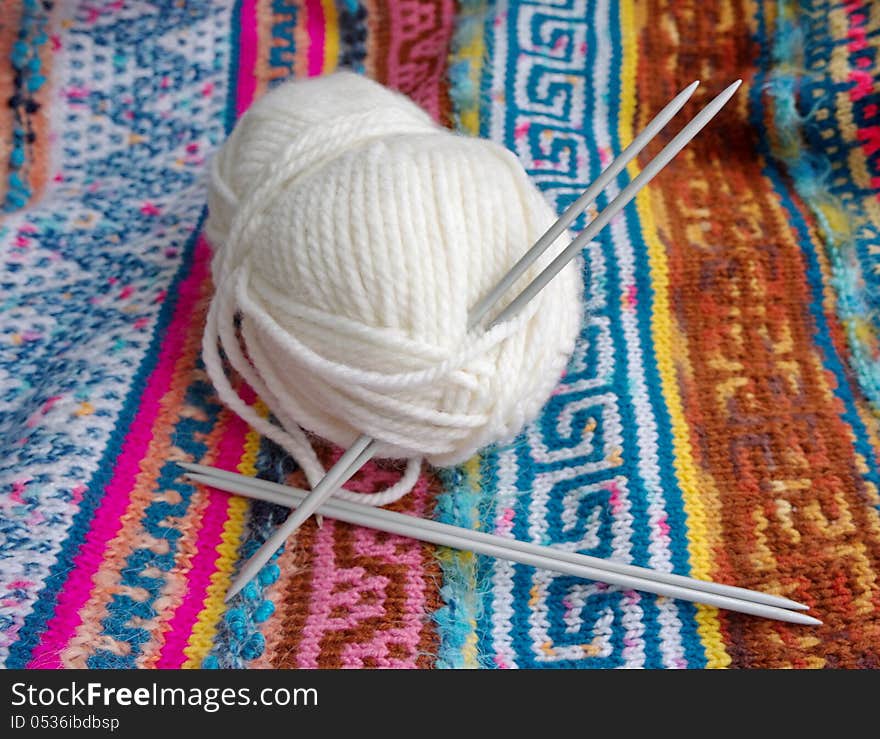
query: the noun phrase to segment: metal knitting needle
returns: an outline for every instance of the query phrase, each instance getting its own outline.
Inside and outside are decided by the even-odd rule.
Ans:
[[[789,610],[809,610],[808,606],[784,597],[650,569],[531,543],[446,524],[415,516],[407,516],[384,509],[336,498],[330,498],[336,519],[339,511],[371,515],[383,522],[388,519],[409,527],[405,535],[411,538],[424,540],[423,532],[432,532],[438,535],[452,535],[468,541],[495,545],[529,554],[590,567],[598,571],[681,587],[696,592],[712,594]],[[179,462],[178,466],[186,470],[190,479],[248,497],[290,507],[301,504],[306,492],[288,486],[203,465]],[[330,508],[325,505],[320,510],[330,515]]]
[[[493,324],[509,320],[545,287],[549,281],[601,231],[619,211],[623,209],[637,193],[653,179],[723,107],[741,85],[742,80],[736,80],[712,101],[664,147],[661,151],[585,229],[493,320]]]
[[[490,292],[473,306],[469,314],[469,328],[474,328],[498,301],[545,251],[623,170],[666,125],[691,97],[699,85],[699,81],[694,81],[663,108],[646,127],[612,162],[586,190],[563,213],[558,219],[501,279]]]
[[[318,509],[326,516],[349,523],[416,539],[437,545],[468,551],[568,575],[682,600],[699,603],[770,619],[805,625],[820,625],[821,621],[798,611],[660,581],[616,572],[594,566],[595,558],[464,529],[436,522],[381,509],[331,498]],[[243,494],[289,507],[301,506],[308,496],[307,492],[271,483],[258,487],[247,484],[254,479],[242,476],[243,480],[223,479],[216,474],[209,475],[190,473],[186,476],[192,481],[237,494]],[[652,576],[662,574],[647,570]],[[605,566],[609,563],[604,560],[597,560]],[[752,596],[752,591],[742,591]]]
[[[549,282],[631,199],[717,114],[742,83],[739,79],[707,105],[645,168],[548,267],[543,270],[486,328],[490,328],[511,318]],[[260,570],[283,543],[315,510],[375,454],[378,443],[367,435],[361,435],[313,490],[308,500],[287,518],[245,564],[227,594],[226,602],[236,595]],[[483,307],[483,313],[470,318],[470,326],[478,326],[491,306]]]

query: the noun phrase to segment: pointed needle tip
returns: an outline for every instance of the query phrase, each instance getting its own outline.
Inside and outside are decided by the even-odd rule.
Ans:
[[[787,610],[800,611],[806,611],[810,609],[810,606],[792,599],[777,595],[775,596],[777,606]]]

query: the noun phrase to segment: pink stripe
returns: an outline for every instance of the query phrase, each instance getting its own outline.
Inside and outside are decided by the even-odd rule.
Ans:
[[[307,35],[309,40],[308,55],[308,76],[318,76],[323,73],[324,61],[325,31],[325,20],[321,0],[306,0]]]
[[[157,665],[158,669],[179,669],[187,659],[184,652],[200,613],[204,607],[211,576],[216,570],[217,551],[228,516],[229,495],[210,489],[207,493],[209,503],[204,512],[191,568],[187,575],[187,590],[185,598],[172,617]],[[258,31],[256,13],[256,0],[243,0],[240,10],[240,22],[238,72],[235,102],[237,117],[241,116],[254,100],[256,87],[256,61],[258,50]],[[218,447],[215,466],[234,471],[242,455],[248,427],[238,416],[231,414],[229,425]],[[253,392],[248,388],[241,392],[246,402],[254,402]]]
[[[187,587],[186,596],[170,621],[164,644],[156,666],[160,669],[179,669],[188,657],[183,653],[206,600],[210,579],[216,570],[217,551],[228,516],[229,494],[208,489],[207,494],[209,503],[201,517],[201,526],[196,546],[196,552],[191,561],[191,569],[186,573]],[[235,472],[242,455],[248,427],[237,415],[230,414],[228,426],[218,447],[216,462],[217,467]]]
[[[236,113],[238,118],[246,111],[253,101],[256,89],[256,63],[258,51],[258,29],[256,9],[257,0],[242,0],[240,12],[240,23],[238,72],[236,98]]]
[[[146,384],[139,405],[139,409],[126,437],[111,480],[108,484],[67,580],[60,592],[54,615],[48,622],[40,644],[35,648],[29,668],[61,668],[60,655],[81,622],[79,612],[89,598],[93,578],[100,565],[107,543],[117,534],[143,459],[152,438],[152,429],[160,410],[162,398],[170,389],[175,363],[181,354],[196,303],[200,294],[200,287],[207,275],[210,252],[206,242],[201,237],[197,243],[192,270],[179,286],[179,301],[161,347],[157,365]]]
[[[329,519],[316,532],[313,547],[313,559],[312,564],[313,582],[319,580],[309,605],[309,615],[304,626],[297,655],[297,667],[304,669],[314,669],[318,667],[322,639],[327,629],[327,620],[333,605],[330,597],[331,585],[336,585],[333,581],[337,574],[334,552],[334,537],[335,521]]]
[[[297,667],[308,669],[318,668],[324,639],[333,639],[339,633],[357,629],[360,622],[381,619],[384,613],[386,577],[376,572],[369,574],[362,567],[344,568],[335,560],[335,522],[326,521],[316,532],[312,547],[312,596],[297,655]],[[404,603],[395,607],[403,610],[391,627],[375,630],[370,638],[345,645],[342,654],[343,668],[358,668],[368,665],[383,668],[414,668],[418,666],[419,646],[424,625],[425,591],[429,586],[426,581],[421,545],[403,537],[385,536],[366,528],[356,528],[353,533],[353,546],[356,553],[370,559],[402,566]],[[425,516],[429,497],[427,481],[423,475],[412,492],[412,515]]]

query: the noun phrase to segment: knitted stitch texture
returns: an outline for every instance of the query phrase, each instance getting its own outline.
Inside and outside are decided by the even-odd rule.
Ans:
[[[0,660],[6,667],[798,667],[880,667],[880,531],[876,373],[877,91],[880,9],[876,3],[760,0],[506,0],[196,0],[188,3],[12,1],[6,4],[0,34],[0,193],[5,213],[0,229]],[[320,530],[309,522],[229,609],[222,599],[240,561],[260,544],[284,511],[187,484],[172,460],[191,460],[306,487],[305,476],[282,451],[222,407],[200,361],[200,341],[211,296],[210,247],[202,236],[208,159],[250,105],[281,79],[328,74],[343,65],[411,96],[436,122],[491,139],[513,151],[556,211],[563,209],[675,93],[697,76],[703,80],[689,114],[737,76],[745,82],[735,100],[583,254],[584,322],[565,377],[533,423],[512,444],[497,446],[440,475],[428,468],[395,509],[569,549],[784,594],[809,604],[825,626],[805,629],[558,576],[325,520]],[[378,460],[351,482],[368,494],[400,479],[399,465]],[[659,148],[660,140],[610,190],[624,186]],[[264,417],[269,411],[246,384],[237,392]],[[318,445],[321,464],[330,465],[341,450]]]

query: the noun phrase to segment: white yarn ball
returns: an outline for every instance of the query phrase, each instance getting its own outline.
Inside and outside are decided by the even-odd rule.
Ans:
[[[438,126],[410,100],[359,75],[340,73],[328,77],[282,84],[258,101],[239,122],[212,162],[207,233],[216,251],[212,267],[216,288],[205,339],[206,366],[224,401],[289,450],[315,479],[323,473],[300,426],[345,448],[363,433],[379,440],[378,456],[428,461],[440,467],[460,463],[491,442],[510,439],[539,412],[560,378],[578,332],[582,312],[580,269],[571,263],[515,318],[488,331],[467,329],[468,308],[485,295],[556,218],[513,154],[493,142],[460,136]],[[218,337],[230,361],[261,396],[284,430],[259,418],[231,392],[216,351]],[[568,242],[565,234],[505,297],[490,316],[500,311]],[[238,334],[232,321],[242,317]]]

